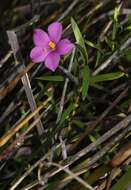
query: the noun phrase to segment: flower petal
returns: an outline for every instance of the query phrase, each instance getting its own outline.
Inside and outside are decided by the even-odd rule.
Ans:
[[[45,66],[49,69],[54,72],[58,66],[60,61],[60,57],[58,53],[53,51],[54,52],[49,53],[45,60]]]
[[[30,57],[32,61],[32,62],[36,63],[43,62],[48,54],[50,53],[48,52],[46,52],[42,50],[43,49],[39,47],[35,47],[31,50]]]
[[[71,43],[68,39],[65,39],[61,40],[59,43],[58,41],[57,48],[57,52],[61,55],[65,55],[71,53],[71,52],[75,46],[73,43]]]
[[[48,42],[49,44],[50,39],[48,35],[44,30],[40,29],[35,29],[34,31],[33,38],[34,44],[39,47],[46,48],[48,47]]]
[[[61,39],[62,33],[62,27],[61,23],[57,22],[53,22],[55,23],[50,24],[48,28],[48,32],[51,40],[56,43]]]

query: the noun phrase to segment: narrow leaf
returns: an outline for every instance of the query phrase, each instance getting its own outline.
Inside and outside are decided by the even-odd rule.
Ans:
[[[90,79],[90,74],[88,66],[85,66],[82,72],[83,79],[82,82],[82,98],[84,101],[86,97],[87,97],[89,85]]]
[[[65,120],[69,118],[70,113],[75,109],[75,106],[72,102],[68,107],[63,113],[62,116],[60,124],[61,123],[62,124]]]
[[[86,55],[86,59],[88,60],[88,56],[85,44],[85,42],[83,38],[79,28],[77,24],[73,18],[71,18],[71,23],[72,27],[76,40],[76,41],[84,50]]]
[[[101,52],[102,52],[102,51],[97,44],[95,44],[92,42],[88,40],[85,40],[85,43],[89,46],[98,50]]]
[[[62,76],[58,75],[55,75],[51,76],[46,76],[38,77],[35,79],[41,80],[50,81],[54,81],[54,82],[58,81],[59,82],[64,81],[64,78]]]
[[[120,78],[125,75],[123,72],[113,72],[115,73],[101,74],[96,76],[92,76],[90,80],[91,83],[95,83],[100,82],[114,80]]]

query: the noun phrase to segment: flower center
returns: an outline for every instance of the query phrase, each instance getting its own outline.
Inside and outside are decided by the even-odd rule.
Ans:
[[[51,49],[55,49],[56,45],[53,41],[50,41],[48,44]]]

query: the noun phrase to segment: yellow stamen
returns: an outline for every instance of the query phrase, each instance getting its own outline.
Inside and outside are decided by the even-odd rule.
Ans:
[[[49,44],[48,44],[51,49],[55,49],[56,45],[54,42],[50,41]]]

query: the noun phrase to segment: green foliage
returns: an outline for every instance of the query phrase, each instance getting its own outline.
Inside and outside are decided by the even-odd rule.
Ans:
[[[127,185],[131,185],[131,167],[129,167],[125,174],[121,177],[118,181],[111,189],[112,190],[124,190],[129,186]]]
[[[102,50],[101,50],[99,45],[92,42],[88,40],[85,40],[85,43],[89,46],[98,50],[100,50],[98,51],[102,53]]]
[[[126,49],[125,51],[124,49],[123,56],[124,56],[126,60],[130,62],[131,60],[131,49]]]
[[[0,47],[0,101],[1,106],[0,113],[0,122],[1,126],[0,135],[2,136],[12,128],[17,126],[24,121],[22,117],[28,117],[32,111],[29,103],[34,106],[34,102],[28,102],[30,96],[34,96],[36,107],[43,106],[39,113],[42,125],[44,129],[44,133],[40,137],[36,130],[38,122],[33,125],[37,118],[37,114],[27,121],[19,131],[14,134],[4,146],[1,147],[0,158],[0,190],[6,190],[13,187],[15,183],[21,183],[14,189],[38,189],[42,188],[48,190],[65,189],[69,190],[86,189],[83,185],[76,180],[70,175],[66,173],[63,169],[69,169],[94,188],[102,184],[104,180],[108,179],[107,173],[110,173],[112,169],[110,164],[112,159],[119,151],[130,139],[130,130],[125,121],[123,128],[119,127],[119,123],[123,119],[127,121],[129,117],[131,100],[130,93],[130,75],[131,71],[130,67],[131,57],[131,18],[128,4],[131,5],[131,1],[127,0],[126,5],[126,9],[120,1],[100,1],[96,0],[92,1],[79,0],[73,1],[52,1],[40,4],[31,0],[32,4],[26,0],[21,1],[13,0],[12,6],[1,13],[1,20]],[[67,55],[62,57],[60,65],[54,73],[42,68],[39,64],[34,64],[28,71],[29,60],[29,53],[32,45],[31,38],[34,29],[40,27],[47,31],[49,23],[57,20],[61,20],[63,27],[62,39],[69,38],[71,42],[75,41],[76,47],[72,56]],[[6,30],[13,29],[20,25],[26,23],[21,30],[17,33],[23,60],[21,64],[25,63],[25,69],[27,69],[31,86],[31,94],[26,96],[21,80],[23,75],[23,70],[17,66],[10,51],[8,42],[4,38],[4,34],[7,40]],[[116,173],[115,179],[113,179],[111,190],[125,190],[130,183],[131,169],[123,170],[126,162],[122,162],[118,167],[120,173]],[[37,24],[36,19],[27,24],[27,18],[31,18],[38,13],[41,17]],[[51,165],[51,160],[62,166],[62,170],[60,172],[59,167]],[[112,130],[117,125],[119,131],[112,136]],[[2,90],[9,92],[1,100]],[[22,137],[22,142],[14,141],[25,133],[27,134]],[[100,71],[95,77],[93,74],[97,69]],[[125,131],[127,133],[122,138],[118,139]],[[108,63],[103,69],[103,63]],[[12,78],[17,84],[12,83]],[[32,127],[29,132],[29,127]],[[74,18],[71,18],[72,14]]]
[[[49,81],[56,82],[60,82],[64,81],[64,78],[62,76],[58,75],[52,75],[48,76],[44,76],[38,77],[36,79],[40,80]]]
[[[83,38],[80,30],[77,24],[73,18],[71,18],[71,23],[72,27],[76,40],[77,43],[83,48],[86,55],[86,59],[88,60],[88,56],[86,48],[84,39]]]
[[[82,98],[84,101],[87,96],[89,87],[90,78],[90,74],[89,69],[87,65],[85,65],[82,71],[82,76],[83,80],[82,81]]]
[[[63,124],[65,120],[68,120],[71,112],[75,109],[75,104],[73,103],[71,103],[64,111],[62,115],[61,121],[60,124]]]
[[[93,83],[103,82],[106,81],[115,80],[124,76],[125,74],[122,72],[113,72],[115,73],[110,73],[97,75],[95,76],[91,76],[90,82]]]
[[[85,42],[83,38],[79,28],[77,24],[73,18],[71,18],[71,22],[73,31],[76,39],[76,41],[80,47],[81,52],[84,64],[84,68],[82,70],[82,98],[84,101],[86,97],[87,97],[89,85],[90,79],[90,71],[88,65],[87,67],[88,61],[88,55],[87,50],[85,44]],[[94,45],[91,43],[90,41],[90,45]]]

